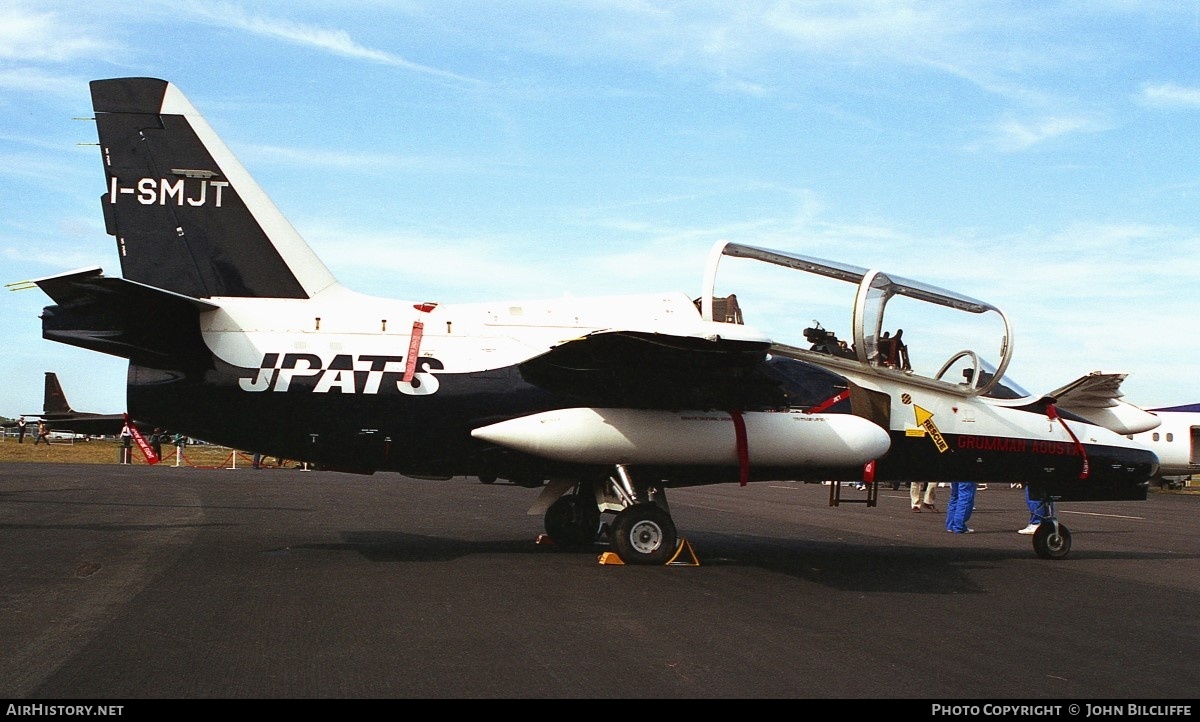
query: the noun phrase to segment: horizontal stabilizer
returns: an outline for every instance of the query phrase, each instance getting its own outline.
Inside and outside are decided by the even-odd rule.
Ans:
[[[201,338],[198,320],[200,312],[216,309],[211,303],[120,278],[105,277],[96,269],[86,269],[33,281],[58,304],[45,307],[41,316],[44,338],[128,359],[136,364],[156,368],[191,368],[210,363],[211,355]]]

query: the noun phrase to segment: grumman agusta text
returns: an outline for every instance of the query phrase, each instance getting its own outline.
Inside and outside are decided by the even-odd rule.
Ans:
[[[1191,705],[1163,705],[1130,703],[1123,705],[1095,705],[1091,704],[1049,705],[1016,705],[1010,704],[954,705],[932,704],[932,715],[955,716],[1058,716],[1064,714],[1081,717],[1152,716],[1191,716]]]
[[[6,716],[121,716],[125,705],[65,705],[43,704],[8,704],[5,712]]]

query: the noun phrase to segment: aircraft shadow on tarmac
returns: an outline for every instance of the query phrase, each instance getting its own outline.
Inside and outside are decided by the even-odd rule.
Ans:
[[[652,567],[609,567],[617,571],[648,570],[658,573],[704,573],[704,569],[755,568],[843,591],[897,593],[948,594],[987,593],[970,580],[967,572],[997,565],[1024,561],[1053,570],[1054,566],[1089,560],[1134,560],[1188,559],[1194,556],[1163,552],[1139,553],[1083,549],[1070,560],[1038,560],[1027,546],[1019,543],[1008,549],[896,546],[726,535],[710,532],[697,534],[692,540],[701,564],[664,568]],[[476,541],[387,531],[354,531],[342,533],[343,542],[303,544],[270,550],[266,554],[285,555],[306,551],[353,552],[370,561],[382,563],[441,563],[476,555],[569,555],[585,566],[599,566],[598,558],[610,548],[605,543],[582,547],[562,547],[539,544],[533,539]]]
[[[237,526],[236,524],[209,522],[205,523],[174,523],[152,524],[100,523],[73,524],[0,523],[0,531],[16,530],[31,531],[80,531],[122,533],[129,532],[154,532],[187,529],[208,529]]]

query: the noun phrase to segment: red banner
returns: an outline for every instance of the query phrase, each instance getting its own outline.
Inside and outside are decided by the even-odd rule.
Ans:
[[[405,383],[411,383],[414,377],[420,351],[420,347],[424,326],[423,321],[415,320],[413,324],[404,374],[401,380]],[[438,305],[435,301],[412,305],[420,313],[429,313]]]
[[[415,375],[424,325],[422,321],[414,321],[411,333],[410,342],[404,373],[402,379],[403,383],[411,383]]]
[[[153,449],[143,436],[140,431],[130,420],[128,414],[124,414],[126,428],[128,428],[133,439],[143,454],[148,464],[152,465],[158,463],[160,459]]]
[[[1086,450],[1075,434],[1057,412],[1055,404],[1048,404],[1046,411],[1048,418],[1053,421],[1057,419],[1070,437],[1082,458],[1082,467],[1079,476],[1080,479],[1088,479],[1090,474],[1089,462],[1087,457]]]

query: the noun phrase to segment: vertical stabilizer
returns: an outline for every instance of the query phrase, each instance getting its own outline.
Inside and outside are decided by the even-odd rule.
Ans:
[[[124,278],[196,298],[223,296],[289,298],[307,298],[336,283],[333,276],[179,90],[167,81],[150,78],[124,78],[92,81],[91,90],[107,182],[102,201],[107,231],[116,238]]]
[[[45,383],[44,392],[43,415],[47,417],[75,413],[66,399],[55,372],[45,372]]]

